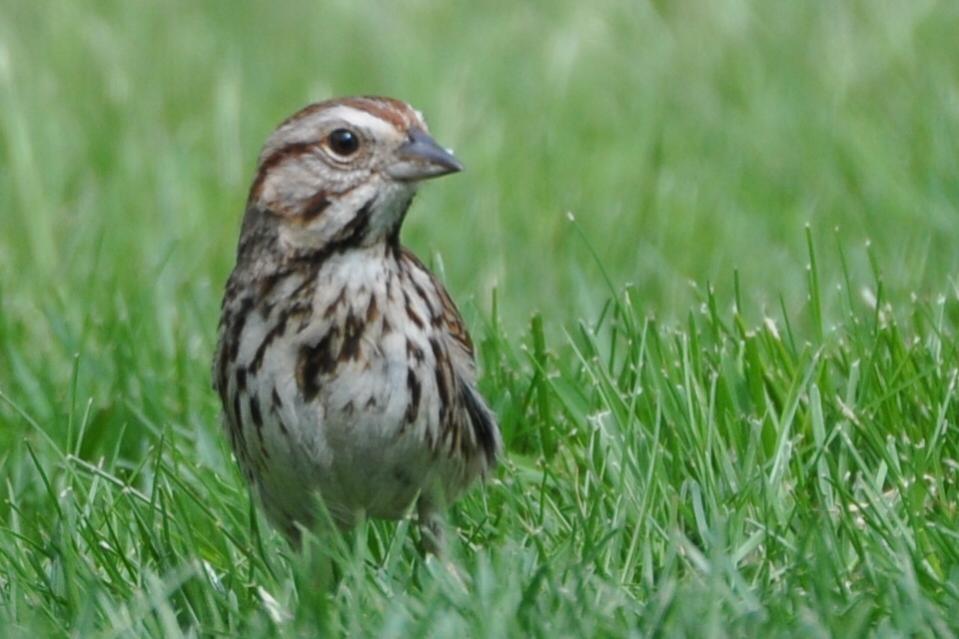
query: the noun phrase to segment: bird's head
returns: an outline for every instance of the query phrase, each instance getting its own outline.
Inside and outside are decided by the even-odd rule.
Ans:
[[[461,163],[430,136],[422,115],[404,102],[383,97],[358,97],[331,100],[310,105],[284,121],[267,140],[260,155],[256,175],[249,194],[248,215],[257,215],[257,227],[276,224],[275,233],[281,246],[296,250],[318,250],[331,247],[368,246],[396,237],[419,181],[463,170]]]

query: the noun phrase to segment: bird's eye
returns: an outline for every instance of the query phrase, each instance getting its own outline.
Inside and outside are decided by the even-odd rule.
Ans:
[[[331,150],[338,155],[343,156],[349,156],[356,152],[359,147],[359,138],[351,131],[344,128],[340,128],[331,132],[328,137],[328,143]]]

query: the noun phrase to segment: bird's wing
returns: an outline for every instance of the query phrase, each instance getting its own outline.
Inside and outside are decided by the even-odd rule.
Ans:
[[[427,277],[440,302],[440,310],[433,320],[441,330],[456,379],[456,386],[460,405],[467,415],[476,442],[485,455],[488,465],[492,465],[502,448],[501,437],[495,416],[475,387],[477,373],[475,361],[474,344],[458,309],[443,285],[413,253],[404,248],[403,256],[408,265]]]

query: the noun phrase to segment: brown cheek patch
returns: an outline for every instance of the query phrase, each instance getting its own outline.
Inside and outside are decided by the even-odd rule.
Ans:
[[[317,143],[309,142],[298,142],[286,145],[275,151],[261,162],[258,168],[248,196],[248,204],[260,199],[261,193],[266,178],[278,165],[303,155],[307,155],[314,152]]]
[[[299,222],[306,224],[310,223],[322,214],[331,203],[326,192],[321,190],[311,197],[304,203],[295,219]]]

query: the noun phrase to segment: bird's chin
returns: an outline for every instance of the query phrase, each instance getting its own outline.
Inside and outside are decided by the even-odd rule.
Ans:
[[[389,188],[383,190],[378,200],[375,215],[375,226],[387,230],[387,234],[401,225],[417,191],[417,183],[394,181]]]
[[[405,181],[393,179],[384,179],[380,186],[379,192],[376,197],[376,208],[393,209],[408,201],[414,196],[418,189],[419,183],[415,181]]]

